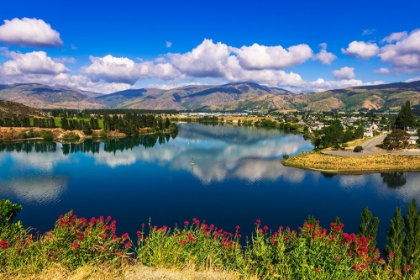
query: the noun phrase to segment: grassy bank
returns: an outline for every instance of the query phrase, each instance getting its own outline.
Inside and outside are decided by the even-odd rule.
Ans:
[[[338,173],[364,173],[386,171],[420,171],[420,156],[400,155],[379,154],[353,157],[351,156],[340,156],[328,155],[312,152],[312,153],[296,155],[282,161],[284,165],[304,169]]]

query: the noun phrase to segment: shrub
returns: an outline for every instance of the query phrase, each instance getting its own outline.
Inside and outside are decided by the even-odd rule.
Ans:
[[[358,152],[358,153],[363,151],[363,147],[361,146],[356,146],[353,151],[354,152]]]
[[[107,136],[106,131],[103,129],[102,129],[99,134],[100,137],[102,138],[106,138]]]
[[[288,154],[284,154],[283,157],[283,159],[286,159],[284,160],[289,159],[290,156]]]
[[[68,132],[64,134],[63,134],[62,138],[65,139],[72,140],[76,140],[80,139],[80,136],[76,133],[72,132]]]
[[[53,140],[53,135],[51,131],[41,131],[41,136],[43,139],[44,140]]]

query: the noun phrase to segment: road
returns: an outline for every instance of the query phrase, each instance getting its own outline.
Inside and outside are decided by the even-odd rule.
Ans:
[[[329,151],[321,152],[324,154],[342,156],[362,156],[372,154],[383,154],[404,155],[420,155],[420,151],[408,151],[390,152],[382,150],[376,147],[378,145],[383,142],[384,138],[385,140],[386,135],[381,135],[379,136],[378,136],[368,140],[362,144],[363,149],[363,153],[358,153],[343,151]]]

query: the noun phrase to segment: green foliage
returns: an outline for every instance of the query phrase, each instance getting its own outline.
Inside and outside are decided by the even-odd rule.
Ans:
[[[401,208],[397,207],[395,212],[394,217],[391,221],[389,230],[388,228],[387,244],[385,248],[385,253],[388,257],[390,261],[390,265],[391,265],[393,269],[400,269],[403,264],[403,255],[404,245],[406,234],[404,230],[404,221],[401,212]]]
[[[407,146],[408,142],[406,138],[407,134],[404,130],[395,128],[397,129],[392,129],[392,132],[388,134],[385,138],[383,142],[383,148],[389,150],[403,148]]]
[[[371,245],[372,247],[376,247],[376,239],[378,228],[379,222],[379,218],[377,217],[373,217],[372,212],[368,209],[367,205],[361,213],[361,221],[358,228],[359,230],[359,236],[364,236],[367,238],[371,239]]]
[[[80,137],[77,133],[73,132],[66,132],[68,133],[64,133],[62,137],[63,139],[68,140],[76,140],[80,139]]]
[[[420,213],[417,209],[417,203],[415,199],[413,199],[411,204],[408,207],[408,213],[406,217],[404,217],[404,222],[406,230],[406,234],[404,248],[403,252],[404,258],[405,263],[411,265],[412,269],[416,270],[420,268]]]
[[[10,242],[17,237],[25,234],[25,231],[21,222],[19,221],[13,223],[13,220],[22,209],[23,207],[20,205],[12,203],[10,200],[0,199],[0,241],[3,240]]]
[[[288,154],[284,154],[283,157],[283,159],[286,159],[284,160],[289,159],[290,156]]]
[[[361,146],[356,146],[353,150],[353,152],[355,152],[359,153],[363,151],[363,147]]]
[[[411,109],[411,106],[410,101],[406,101],[405,105],[402,106],[400,111],[396,119],[394,124],[395,128],[403,130],[406,130],[407,127],[412,127],[414,126],[416,122],[415,117]]]
[[[46,140],[50,141],[53,140],[53,135],[51,131],[41,131],[40,136],[44,139],[42,140]]]

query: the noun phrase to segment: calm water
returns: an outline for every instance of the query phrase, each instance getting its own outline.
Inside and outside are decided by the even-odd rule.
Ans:
[[[59,215],[73,209],[75,214],[89,218],[93,216],[110,215],[116,219],[119,233],[128,232],[132,234],[152,217],[152,224],[172,226],[195,217],[232,232],[236,225],[240,225],[243,235],[250,235],[255,219],[261,219],[263,224],[276,229],[281,225],[298,228],[309,215],[314,215],[325,227],[339,215],[348,232],[356,232],[361,210],[367,205],[380,219],[379,245],[384,245],[386,231],[396,206],[405,207],[413,198],[420,199],[419,173],[399,173],[331,176],[282,166],[280,160],[284,154],[292,155],[313,147],[299,135],[284,134],[276,130],[268,130],[249,127],[217,126],[206,126],[198,124],[183,124],[176,139],[169,136],[120,139],[103,143],[87,141],[83,144],[38,143],[0,144],[0,197],[10,199],[25,206],[18,217],[27,226],[31,226],[43,231],[50,230]]]

